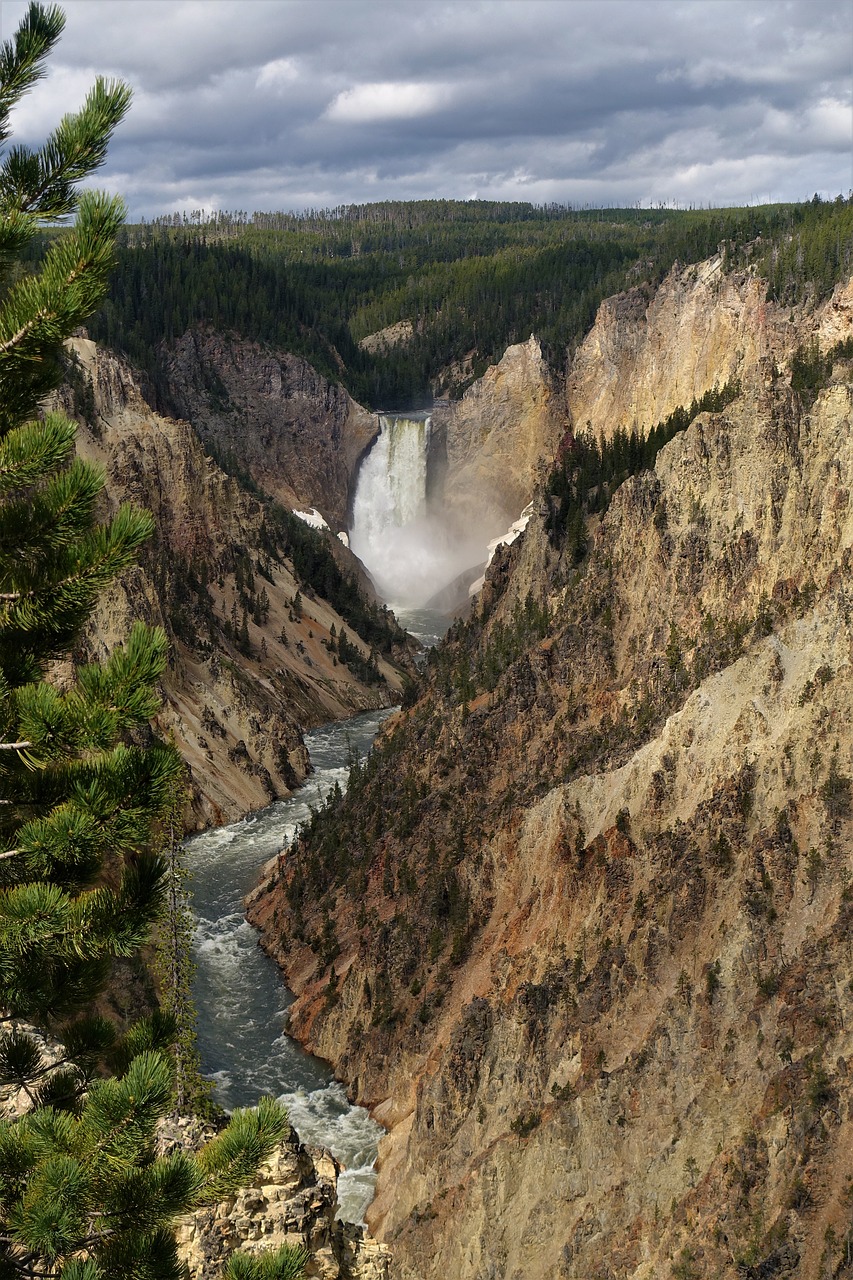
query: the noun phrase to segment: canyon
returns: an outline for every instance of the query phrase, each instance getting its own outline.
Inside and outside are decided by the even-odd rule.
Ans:
[[[211,1239],[260,1243],[293,1233],[290,1192],[314,1205],[299,1229],[317,1253],[309,1274],[459,1278],[842,1277],[851,1272],[848,1173],[853,745],[847,723],[851,694],[851,281],[822,304],[773,305],[753,271],[729,269],[723,253],[606,300],[559,378],[534,337],[513,347],[457,400],[437,404],[423,438],[423,510],[455,539],[472,539],[455,598],[462,601],[490,542],[499,542],[480,590],[418,679],[414,650],[339,534],[351,530],[359,480],[391,427],[297,357],[202,328],[187,332],[165,359],[171,415],[157,411],[130,365],[81,336],[73,340],[60,404],[79,419],[79,452],[106,468],[109,510],[127,499],[153,510],[158,531],[136,567],[103,597],[80,653],[102,657],[138,617],[164,626],[173,645],[156,732],[175,736],[191,769],[187,829],[218,826],[292,792],[307,775],[306,728],[405,699],[342,796],[314,815],[294,847],[270,860],[248,912],[296,996],[288,1027],[386,1127],[367,1238],[331,1226],[332,1190],[293,1148],[208,1224],[187,1225],[187,1241],[211,1264]],[[693,404],[692,416],[647,469],[623,477],[604,508],[589,516],[581,550],[561,531],[548,471],[570,464],[578,437],[646,432]],[[351,579],[367,640],[324,593],[322,583]],[[822,370],[813,387],[796,389],[793,370],[806,357]],[[720,411],[698,411],[703,395],[727,386]],[[292,509],[322,526],[304,545]],[[498,540],[525,508],[527,524],[510,545]],[[343,661],[342,634],[361,660]]]
[[[191,801],[186,820],[190,829],[222,824],[287,794],[307,775],[308,761],[300,733],[304,728],[398,700],[412,652],[390,615],[372,605],[387,642],[385,651],[376,651],[376,678],[370,684],[334,655],[332,637],[344,634],[367,662],[372,648],[326,599],[306,585],[294,566],[288,538],[262,495],[227,473],[205,451],[201,435],[189,421],[161,416],[144,399],[137,377],[125,361],[82,337],[72,340],[70,356],[79,400],[68,383],[58,397],[63,409],[78,416],[78,453],[105,468],[109,511],[127,500],[153,511],[156,535],[136,566],[103,595],[82,647],[88,657],[101,657],[128,633],[134,617],[166,628],[172,651],[156,731],[175,737],[189,766]],[[376,599],[358,563],[332,533],[320,533],[329,560],[356,583],[367,605]],[[335,437],[337,400],[320,384],[318,418],[326,405],[329,438]],[[281,464],[277,491],[292,494],[299,483]],[[92,395],[89,413],[79,412],[80,382]],[[254,375],[258,355],[250,346],[245,362]],[[301,489],[300,502],[310,503],[317,490]]]
[[[342,387],[317,374],[304,359],[205,330],[192,330],[176,343],[164,361],[168,400],[183,416],[170,417],[152,408],[144,383],[125,360],[81,336],[69,344],[70,378],[55,402],[78,420],[78,452],[106,469],[109,510],[128,500],[153,511],[156,535],[137,566],[103,596],[83,647],[87,657],[103,657],[127,632],[134,617],[165,627],[172,647],[157,731],[174,736],[191,770],[189,828],[219,825],[291,792],[309,768],[300,732],[321,723],[400,700],[404,680],[412,674],[413,647],[381,606],[363,566],[335,534],[348,530],[360,466],[379,434],[379,417],[360,407]],[[430,464],[430,517],[469,549],[447,574],[484,562],[487,542],[517,516],[542,461],[552,454],[558,433],[552,384],[535,341],[508,350],[504,360],[458,402],[440,411]],[[275,524],[275,507],[317,514],[326,554],[379,612],[387,634],[373,683],[334,656],[334,636],[346,635],[368,662],[373,646],[296,570],[287,536]]]
[[[716,385],[737,387],[726,409],[699,414],[659,452],[653,469],[628,477],[588,527],[588,551],[582,559],[555,535],[548,493],[540,487],[525,533],[496,554],[468,623],[455,625],[407,709],[388,723],[369,761],[297,845],[274,862],[250,901],[250,914],[296,995],[290,1030],[334,1068],[387,1128],[370,1228],[390,1246],[393,1277],[538,1277],[841,1276],[849,1274],[850,981],[851,647],[851,364],[842,354],[812,394],[791,387],[792,356],[806,347],[825,356],[853,336],[853,286],[844,284],[821,306],[774,307],[751,272],[730,273],[718,257],[606,302],[570,362],[564,394],[550,381],[529,421],[569,457],[575,431],[648,430]],[[507,455],[525,457],[526,441],[507,432]],[[467,391],[457,422],[476,404],[484,386]]]
[[[79,335],[66,346],[67,381],[51,402],[78,421],[78,452],[106,472],[105,516],[129,501],[153,512],[156,533],[137,564],[102,596],[79,649],[78,660],[104,657],[125,637],[135,617],[164,628],[171,642],[170,666],[163,680],[163,705],[151,728],[177,742],[188,767],[189,800],[183,817],[188,831],[220,825],[286,796],[303,782],[310,765],[303,734],[315,725],[397,701],[413,671],[413,646],[381,607],[363,568],[332,530],[345,528],[360,463],[376,436],[378,421],[301,360],[208,332],[197,332],[177,344],[170,370],[170,398],[186,415],[174,418],[152,408],[149,387],[124,359]],[[387,1274],[389,1251],[357,1226],[334,1221],[337,1173],[334,1159],[326,1151],[310,1156],[293,1135],[241,1195],[179,1226],[182,1252],[194,1277],[217,1273],[232,1250],[299,1242],[311,1250],[308,1275],[374,1280]],[[330,564],[355,583],[369,622],[387,631],[385,652],[366,642],[323,595]],[[119,965],[107,1001],[109,1011],[125,1020],[152,998],[137,974]],[[304,563],[305,546],[281,517],[290,508],[313,511],[312,522],[327,558]],[[343,636],[375,667],[375,679],[344,659]],[[486,554],[475,538],[474,560]]]
[[[107,76],[38,144],[13,145],[3,165],[0,378],[2,825],[0,862],[0,1274],[192,1280],[853,1280],[853,729],[853,196],[717,208],[638,200],[627,209],[528,202],[536,175],[516,172],[504,199],[393,199],[249,214],[181,195],[181,212],[129,220],[116,175],[147,210],[137,129],[102,193],[88,188],[132,102],[132,85]],[[311,137],[342,125],[352,153],[425,111],[447,132],[458,104],[389,80],[329,96],[328,58],[298,127],[309,188],[321,194],[335,174],[310,161]],[[3,51],[0,141],[40,120],[14,110],[40,79],[66,21],[59,8],[32,3]],[[238,111],[222,135],[218,188],[235,193],[269,140],[256,128],[246,150]],[[288,104],[293,58],[243,58],[237,79]],[[263,189],[287,181],[287,146]],[[181,194],[176,165],[158,189]],[[389,185],[381,164],[364,189]]]

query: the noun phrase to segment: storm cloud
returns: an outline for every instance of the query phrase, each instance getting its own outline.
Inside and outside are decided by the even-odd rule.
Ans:
[[[118,75],[134,87],[134,108],[116,136],[99,184],[124,194],[132,217],[197,209],[297,209],[390,198],[480,198],[601,204],[724,204],[837,195],[853,187],[853,7],[848,0],[471,0],[397,0],[68,0],[66,30],[46,78],[16,110],[15,140],[37,144],[62,113],[79,105],[95,74]],[[26,7],[22,0],[0,2],[0,35],[9,39]]]

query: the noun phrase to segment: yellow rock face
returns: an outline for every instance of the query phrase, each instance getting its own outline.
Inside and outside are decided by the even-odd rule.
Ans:
[[[574,356],[568,378],[567,403],[574,429],[610,436],[617,428],[647,430],[681,406],[686,406],[712,388],[748,375],[764,358],[782,365],[797,346],[815,336],[824,350],[849,335],[853,293],[848,282],[814,315],[797,314],[765,301],[765,283],[747,274],[727,274],[721,256],[684,269],[674,268],[655,293],[646,286],[603,301],[594,325]]]
[[[540,467],[552,460],[565,418],[553,377],[542,358],[540,345],[533,336],[528,342],[509,347],[501,360],[467,390],[461,400],[433,417],[445,429],[448,471],[443,498],[452,519],[464,526],[480,525],[487,539],[506,530],[529,502]]]

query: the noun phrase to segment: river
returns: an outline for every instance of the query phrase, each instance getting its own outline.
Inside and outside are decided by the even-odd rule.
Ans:
[[[196,924],[194,954],[197,970],[193,989],[198,1015],[198,1043],[203,1073],[215,1081],[215,1098],[225,1109],[255,1104],[262,1093],[281,1098],[303,1143],[329,1148],[344,1167],[338,1185],[340,1218],[361,1223],[375,1186],[374,1163],[382,1130],[365,1109],[351,1105],[327,1064],[308,1054],[283,1031],[293,996],[284,985],[276,965],[258,946],[257,934],[244,918],[242,900],[256,882],[262,865],[289,843],[298,827],[338,783],[345,790],[352,753],[365,756],[381,723],[395,709],[367,712],[304,734],[314,771],[297,793],[239,822],[192,836],[185,845]],[[398,610],[400,621],[427,646],[437,643],[449,620],[428,610]]]
[[[215,1081],[215,1099],[226,1109],[255,1104],[262,1093],[280,1097],[287,1106],[291,1121],[303,1142],[329,1148],[344,1167],[339,1183],[340,1218],[361,1223],[375,1184],[373,1166],[382,1130],[363,1108],[352,1106],[327,1065],[303,1051],[283,1030],[292,996],[283,983],[276,965],[259,947],[255,930],[244,920],[242,899],[255,883],[262,865],[290,841],[298,827],[338,782],[345,789],[352,752],[365,755],[380,724],[390,710],[366,713],[304,734],[314,770],[305,785],[291,797],[241,821],[196,835],[186,842],[187,865],[192,877],[192,904],[196,916],[194,993],[198,1014],[198,1041],[203,1073]]]

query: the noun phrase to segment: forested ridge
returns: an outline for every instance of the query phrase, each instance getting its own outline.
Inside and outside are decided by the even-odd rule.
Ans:
[[[127,354],[147,375],[168,409],[157,350],[194,326],[209,325],[304,356],[322,373],[342,381],[357,400],[373,408],[423,406],[438,394],[457,395],[511,344],[536,335],[556,372],[587,331],[602,299],[637,283],[658,284],[673,264],[703,260],[724,246],[730,268],[751,268],[767,279],[770,297],[792,305],[827,293],[853,264],[853,200],[837,200],[706,210],[591,209],[477,201],[390,202],[295,214],[271,213],[170,216],[124,228],[109,297],[90,326],[94,338]],[[370,352],[358,346],[362,338],[405,320],[413,329],[406,340]]]

